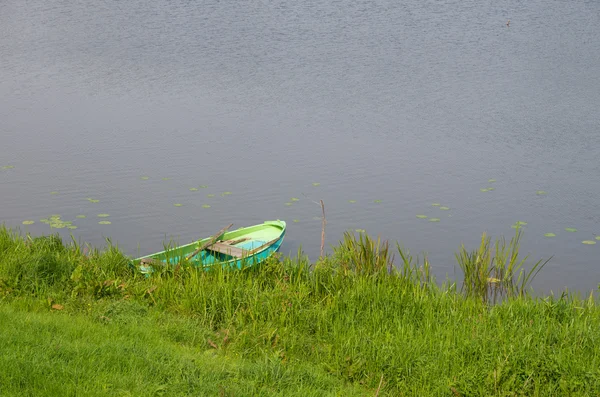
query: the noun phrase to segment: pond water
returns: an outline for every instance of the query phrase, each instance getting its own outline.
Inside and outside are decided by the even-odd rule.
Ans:
[[[6,0],[0,3],[0,222],[37,234],[53,231],[101,246],[108,236],[130,255],[157,252],[168,238],[184,243],[211,234],[231,222],[240,227],[278,218],[289,222],[283,253],[295,253],[300,247],[314,259],[319,254],[321,229],[319,200],[324,200],[327,219],[327,245],[339,242],[346,230],[360,229],[401,244],[413,253],[427,252],[438,280],[456,275],[454,254],[462,243],[475,249],[484,230],[493,236],[513,236],[515,222],[524,222],[523,251],[533,259],[554,256],[534,285],[540,290],[595,289],[600,281],[600,181],[600,4],[596,1],[475,1],[309,0],[300,2],[268,1],[103,0],[79,1]]]

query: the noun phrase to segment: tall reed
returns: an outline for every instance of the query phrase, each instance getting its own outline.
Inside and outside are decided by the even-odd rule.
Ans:
[[[535,262],[527,271],[524,266],[529,256],[520,258],[519,253],[520,247],[521,231],[517,230],[515,236],[507,243],[504,237],[497,239],[492,247],[491,238],[483,232],[479,247],[469,252],[463,244],[459,252],[455,254],[457,262],[463,274],[462,292],[467,296],[479,298],[486,302],[494,303],[500,298],[522,296],[526,294],[531,283],[540,270],[548,263],[551,258],[545,260],[541,259]]]

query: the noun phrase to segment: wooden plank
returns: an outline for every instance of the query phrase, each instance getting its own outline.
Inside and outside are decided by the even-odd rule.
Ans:
[[[216,242],[209,247],[207,249],[237,258],[241,258],[246,255],[247,251],[241,248],[220,242]]]
[[[197,249],[191,254],[184,259],[189,260],[195,256],[200,252],[206,249],[216,243],[216,242],[224,233],[227,230],[232,226],[233,226],[233,223],[229,225],[222,229],[216,234],[208,241]]]
[[[231,240],[226,240],[222,241],[222,243],[232,245],[234,245],[251,239],[249,237],[245,237],[243,238]]]
[[[253,249],[248,253],[251,254],[255,254],[255,253],[260,251],[273,244],[279,240],[281,236],[278,237],[270,241],[265,243],[258,247]]]
[[[139,263],[141,265],[147,266],[148,265],[164,265],[165,263],[157,259],[151,258],[142,258]]]

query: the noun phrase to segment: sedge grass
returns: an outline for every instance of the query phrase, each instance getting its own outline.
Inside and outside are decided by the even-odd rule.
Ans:
[[[313,264],[300,252],[296,258],[273,258],[260,265],[236,271],[215,267],[206,271],[184,266],[167,267],[147,278],[129,268],[128,260],[110,240],[102,251],[73,243],[65,244],[57,237],[31,238],[0,228],[0,334],[4,342],[1,348],[0,395],[52,395],[58,390],[80,395],[110,394],[135,395],[376,395],[457,395],[597,395],[600,391],[600,311],[593,296],[583,299],[565,293],[559,297],[533,298],[521,289],[496,303],[455,289],[454,282],[439,286],[431,276],[427,259],[414,258],[398,246],[401,265],[396,267],[388,243],[362,236],[346,235],[331,255]],[[512,268],[520,272],[520,261],[514,260]],[[31,372],[18,370],[33,367]]]

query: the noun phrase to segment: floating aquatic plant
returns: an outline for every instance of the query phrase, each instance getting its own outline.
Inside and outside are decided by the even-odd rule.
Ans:
[[[286,202],[285,204],[286,206],[290,206],[293,204],[290,202]]]
[[[47,224],[51,223],[49,222],[51,221],[47,218],[42,218],[44,219],[40,219],[40,222]]]
[[[12,165],[4,165],[6,166],[2,166],[1,169],[5,170],[7,169],[11,169],[15,167]]]
[[[56,195],[60,192],[56,191],[51,191],[50,194],[52,195]]]
[[[318,182],[313,182],[312,185],[315,186],[320,186],[320,183]]]
[[[429,217],[426,215],[418,214],[420,215],[416,215],[416,217],[420,219],[425,219]]]
[[[438,207],[442,205],[439,203],[433,203],[430,205],[435,206],[437,206]]]
[[[488,183],[492,183],[496,182],[496,179],[490,179],[489,178]]]
[[[67,228],[73,230],[77,229],[78,227],[74,225],[68,225]]]
[[[109,221],[99,221],[98,223],[102,225],[108,225],[112,223]]]
[[[518,221],[514,224],[522,225],[523,226],[529,224],[526,222],[522,221]]]
[[[576,228],[572,228],[569,227],[565,228],[565,231],[570,232],[577,232],[577,229]]]
[[[556,234],[552,233],[545,233],[544,236],[547,237],[551,237],[549,238],[553,237],[556,237]]]
[[[441,210],[446,210],[444,211],[450,210],[450,208],[445,206],[442,206],[438,208]]]
[[[590,245],[595,245],[596,243],[596,241],[590,240],[586,240],[582,241],[583,244]]]
[[[200,189],[193,187],[188,189],[191,191],[197,191]]]
[[[175,203],[174,206],[176,207],[180,207],[184,205],[180,203],[179,203]]]
[[[600,235],[599,235],[595,237],[595,240],[599,240],[600,242]]]
[[[200,185],[199,188],[208,188],[208,186],[206,185]]]
[[[296,219],[294,219],[293,222],[296,223],[300,222],[300,220]]]
[[[202,207],[205,208],[210,208],[211,206],[207,204],[203,204]]]
[[[546,195],[547,193],[548,192],[541,190],[536,191],[536,194],[539,195]]]
[[[352,203],[356,203],[356,200],[348,200],[348,202],[354,204]]]
[[[374,200],[374,203],[380,203],[383,201],[381,199],[378,199]]]
[[[98,203],[99,201],[98,199],[88,198],[87,199],[88,201],[92,203]]]
[[[165,181],[170,180],[170,178],[168,177],[163,177],[162,180]]]
[[[225,192],[224,192],[220,195],[223,197],[227,196],[232,194],[232,192],[227,191]]]
[[[440,218],[429,218],[429,221],[432,222],[440,222]]]
[[[150,178],[147,176],[142,176],[141,179],[143,180],[147,180]]]
[[[35,221],[31,220],[26,220],[21,223],[24,225],[30,225],[35,223]]]
[[[487,192],[490,190],[487,188],[480,188],[480,191],[483,192]]]
[[[111,215],[104,213],[100,214],[99,214],[96,216],[103,218],[108,217]]]
[[[78,215],[75,217],[81,219],[86,218],[86,215],[80,214],[81,215]]]
[[[299,198],[293,197],[289,200],[292,202],[296,202],[299,201]]]
[[[210,198],[215,197],[215,195],[213,194],[207,194],[207,197]]]

